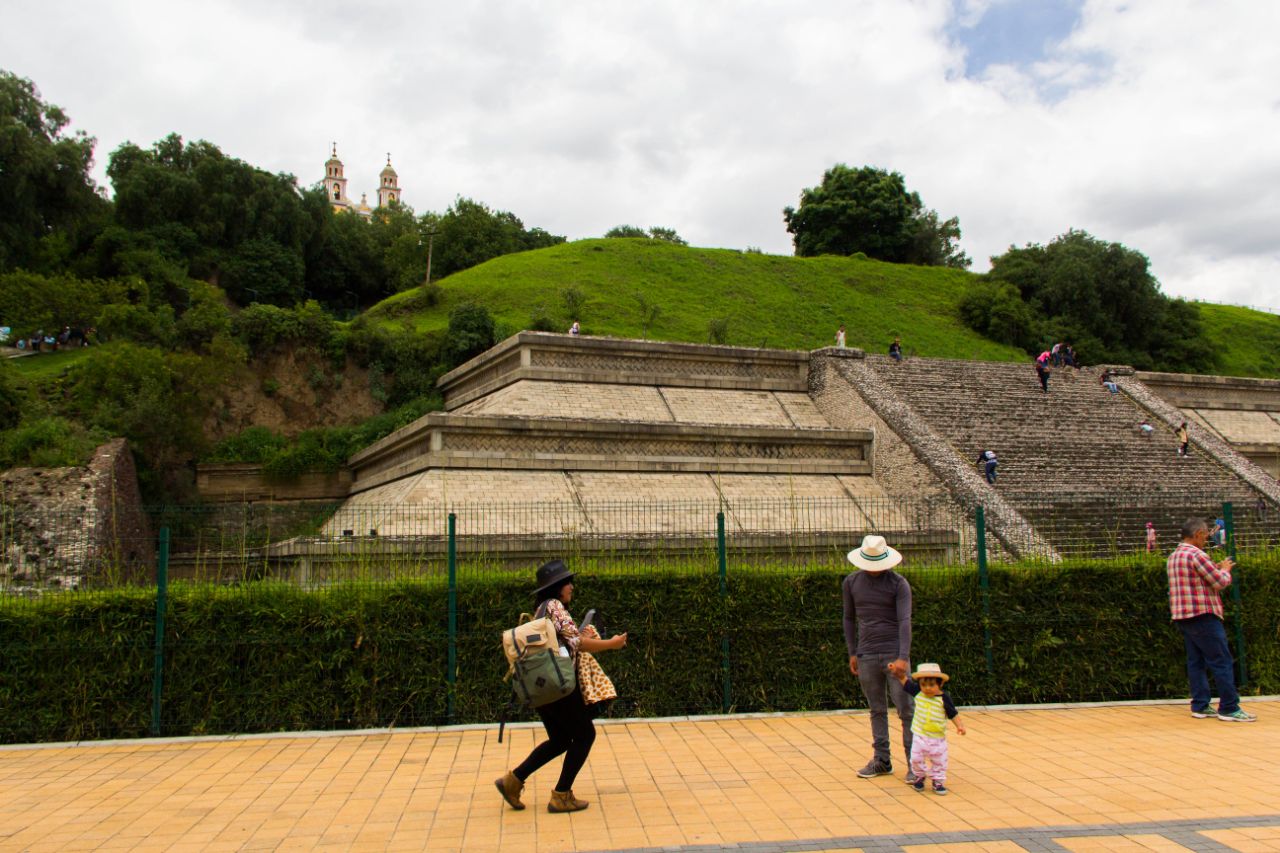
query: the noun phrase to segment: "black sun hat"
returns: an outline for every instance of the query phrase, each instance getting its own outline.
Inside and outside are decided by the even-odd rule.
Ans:
[[[539,594],[548,589],[572,579],[575,575],[560,558],[546,563],[537,569],[536,578],[537,587],[534,594]]]

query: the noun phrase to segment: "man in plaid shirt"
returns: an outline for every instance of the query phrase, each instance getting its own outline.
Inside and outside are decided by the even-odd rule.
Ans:
[[[1189,519],[1181,528],[1182,541],[1168,558],[1167,569],[1172,620],[1183,634],[1187,658],[1187,668],[1191,691],[1191,714],[1197,718],[1215,717],[1228,722],[1253,722],[1257,717],[1242,710],[1234,681],[1234,662],[1228,647],[1223,621],[1223,609],[1219,592],[1231,584],[1233,561],[1228,557],[1215,565],[1203,551],[1211,535],[1205,519]],[[1216,715],[1210,707],[1211,695],[1208,676],[1211,671],[1219,693],[1219,703]]]

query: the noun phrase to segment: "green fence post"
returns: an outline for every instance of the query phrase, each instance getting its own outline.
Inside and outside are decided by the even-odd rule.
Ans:
[[[1236,659],[1238,669],[1237,680],[1237,687],[1242,688],[1247,685],[1247,671],[1245,638],[1243,625],[1244,619],[1242,596],[1243,572],[1238,564],[1233,567],[1231,591],[1237,652]],[[1237,549],[1233,515],[1233,503],[1224,502],[1222,507],[1228,553],[1233,562],[1237,560]]]
[[[976,507],[975,518],[977,559],[982,603],[982,618],[986,669],[988,674],[993,674],[994,670],[993,654],[990,624],[990,602],[985,523],[985,511],[983,505]]]
[[[157,568],[157,583],[152,695],[151,732],[152,736],[159,736],[161,732],[161,714],[164,650],[163,646],[165,617],[167,606],[167,577],[169,554],[170,532],[166,525],[160,529]]]
[[[717,546],[719,589],[722,605],[727,605],[727,565],[725,523],[725,517],[723,511],[717,513]],[[722,636],[722,713],[728,713],[731,705],[730,640],[728,634],[728,626],[725,624]]]
[[[456,707],[457,634],[456,516],[453,512],[448,517],[448,637],[447,660],[447,719],[450,724],[455,723]]]

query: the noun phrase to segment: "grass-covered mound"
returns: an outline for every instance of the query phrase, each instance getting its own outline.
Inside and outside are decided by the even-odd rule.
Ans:
[[[663,241],[636,239],[592,239],[501,257],[441,280],[439,299],[431,306],[414,291],[395,295],[366,312],[370,320],[394,326],[407,322],[420,331],[445,330],[452,307],[470,300],[487,308],[505,334],[545,324],[549,330],[566,331],[574,318],[580,321],[585,334],[707,343],[713,323],[723,323],[722,341],[737,345],[803,349],[832,345],[838,325],[846,325],[848,345],[883,353],[897,333],[908,352],[936,357],[1019,360],[1027,357],[1021,351],[985,339],[963,325],[956,307],[974,275],[946,268],[897,265],[867,259],[839,257],[801,258],[685,247]],[[585,297],[580,310],[572,312],[564,295],[571,288]],[[645,327],[645,304],[658,307],[657,317]]]
[[[1216,372],[1222,375],[1251,377],[1280,378],[1280,316],[1243,307],[1208,303],[1197,303],[1206,335],[1214,350]]]

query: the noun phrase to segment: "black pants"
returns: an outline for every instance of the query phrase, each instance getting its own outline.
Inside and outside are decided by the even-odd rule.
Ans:
[[[512,773],[522,781],[557,756],[565,754],[562,770],[555,790],[565,792],[572,788],[577,775],[586,762],[595,738],[595,729],[579,686],[570,695],[535,710],[541,718],[549,739],[537,745],[528,756]]]

